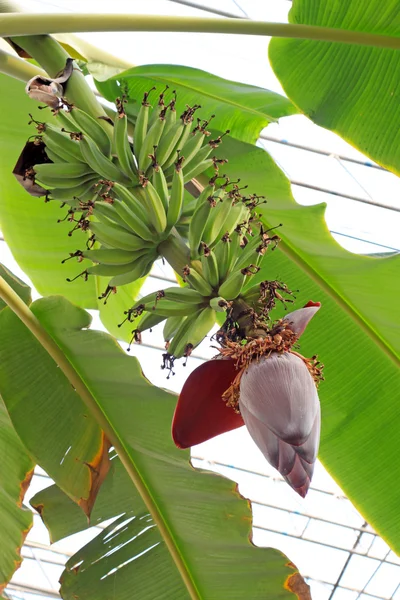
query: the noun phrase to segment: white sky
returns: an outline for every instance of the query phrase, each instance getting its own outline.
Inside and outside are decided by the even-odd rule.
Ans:
[[[356,551],[369,557],[354,554],[341,582],[346,587],[361,591],[365,587],[366,594],[338,588],[331,597],[332,587],[318,581],[334,584],[346,560],[359,532],[338,524],[361,528],[363,520],[320,464],[316,468],[312,489],[304,501],[295,494],[266,462],[243,427],[193,449],[193,455],[204,458],[210,468],[215,468],[240,483],[240,492],[252,499],[271,506],[253,505],[255,526],[262,526],[278,533],[254,528],[254,541],[260,545],[270,545],[282,549],[310,580],[314,600],[370,600],[376,598],[400,600],[400,562],[382,541],[369,533],[363,535]],[[194,34],[101,33],[81,35],[84,39],[136,65],[158,63],[182,64],[207,70],[222,77],[260,86],[282,93],[281,87],[267,61],[267,39],[259,37]],[[387,172],[338,160],[337,154],[366,161],[362,155],[335,135],[319,128],[301,116],[293,116],[268,127],[265,133],[270,137],[327,151],[332,156],[323,156],[269,141],[262,142],[292,180],[389,205],[400,207],[399,197],[400,187],[398,178]],[[394,248],[399,248],[400,213],[386,210],[296,185],[293,189],[296,200],[303,204],[328,203],[326,218],[330,230]],[[165,0],[121,0],[117,3],[101,0],[29,0],[25,5],[31,10],[71,12],[118,12],[208,16],[206,13]],[[154,383],[178,392],[189,372],[201,363],[193,357],[186,368],[178,368],[176,376],[167,381],[158,366],[161,362],[161,351],[136,345],[132,350],[140,359],[146,376]],[[62,567],[46,563],[49,553],[35,549],[37,560],[26,560],[14,579],[15,585],[27,583],[46,589],[58,590],[57,581]],[[251,18],[285,22],[291,3],[286,0],[240,0],[240,4]],[[352,252],[380,252],[383,248],[338,235],[337,241]],[[89,532],[58,543],[55,548],[64,552],[74,551],[88,539]],[[232,0],[209,1],[202,4],[241,15],[241,11]],[[25,280],[5,245],[0,244],[0,261]],[[39,519],[35,519],[35,526],[27,540],[47,543],[47,534]],[[156,328],[153,334],[144,337],[144,341],[157,346],[162,346],[161,328]],[[214,353],[206,340],[196,351],[197,356],[211,357]],[[49,483],[43,477],[36,477],[30,495]],[[163,287],[155,278],[148,278],[144,292]],[[169,269],[158,265],[154,273],[171,276]],[[308,539],[333,546],[337,549],[298,539],[300,535]],[[335,522],[335,525],[307,518],[303,514]],[[21,592],[13,591],[13,598],[33,598]],[[379,565],[385,555],[395,564]],[[233,467],[261,473],[264,477],[238,470]],[[102,327],[94,313],[94,327]],[[213,462],[224,463],[227,467],[217,467]],[[25,548],[24,555],[29,555],[33,548]]]

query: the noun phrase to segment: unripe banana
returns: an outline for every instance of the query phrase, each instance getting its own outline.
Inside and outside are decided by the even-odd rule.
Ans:
[[[229,197],[225,197],[222,201],[217,201],[217,205],[212,214],[212,218],[209,218],[206,224],[203,234],[202,241],[210,247],[218,238],[218,234],[222,229],[227,230],[224,226],[232,209],[232,201]],[[223,192],[222,196],[225,196]]]
[[[204,172],[211,167],[213,167],[214,163],[213,159],[208,159],[199,163],[191,169],[191,164],[188,169],[185,173],[184,178],[184,182],[186,183]]]
[[[195,313],[191,315],[186,317],[180,325],[168,347],[168,355],[176,357],[174,358],[179,358],[183,356],[185,352],[187,344],[187,335],[192,326],[195,322],[199,314]]]
[[[64,177],[60,178],[55,176],[44,175],[37,173],[35,179],[39,180],[43,185],[53,188],[58,188],[68,190],[72,189],[81,184],[93,181],[93,173],[89,173],[85,175],[78,177],[69,177],[71,178]],[[60,166],[58,165],[54,165],[54,163],[49,163],[49,165],[54,166]],[[39,165],[35,165],[35,167],[39,167]],[[46,165],[40,165],[41,167]]]
[[[123,201],[126,205],[142,222],[147,223],[148,219],[147,212],[145,208],[145,199],[142,187],[136,187],[129,189],[119,183],[115,182],[113,185],[113,189],[116,196],[119,200]]]
[[[82,258],[86,258],[98,263],[105,265],[122,265],[130,263],[135,259],[136,255],[136,251],[128,251],[120,249],[112,248],[101,248],[97,249],[93,249],[85,251],[81,253]]]
[[[137,266],[138,260],[142,258],[146,251],[147,250],[140,250],[135,253],[135,259],[129,263],[113,265],[105,264],[97,264],[93,266],[87,268],[87,273],[92,275],[103,276],[117,276],[129,273]]]
[[[201,149],[205,138],[204,131],[198,130],[192,134],[186,142],[181,150],[182,154],[185,158],[185,168],[190,167],[190,163]]]
[[[78,131],[91,138],[105,156],[110,158],[111,152],[111,138],[99,122],[86,112],[73,106],[71,112],[67,113],[63,111],[59,111],[58,118],[65,122],[64,126],[65,128],[69,127],[74,131]]]
[[[96,175],[88,165],[80,162],[72,163],[63,162],[58,164],[50,163],[46,163],[35,165],[34,169],[37,175],[42,179],[48,178],[54,180],[81,178],[86,175],[91,175],[92,178]]]
[[[96,144],[88,137],[84,136],[79,142],[83,157],[89,166],[103,178],[112,181],[116,181],[125,185],[130,183],[129,179],[124,175],[116,165],[104,155]]]
[[[132,231],[136,235],[140,237],[146,241],[154,241],[154,233],[152,233],[146,223],[145,223],[124,203],[117,199],[113,202],[113,207],[126,224]]]
[[[113,139],[114,149],[117,155],[122,172],[134,183],[137,184],[139,180],[137,168],[135,164],[134,157],[128,139],[127,124],[127,117],[123,110],[117,113],[114,123],[114,137]]]
[[[218,288],[219,280],[220,279],[218,265],[215,254],[211,249],[206,254],[201,255],[201,261],[203,272],[204,279],[214,288]]]
[[[134,152],[137,159],[138,159],[143,143],[147,133],[150,104],[148,102],[148,96],[151,91],[145,93],[136,121],[133,137],[133,142]]]
[[[164,327],[163,331],[163,335],[165,342],[169,342],[173,337],[176,333],[186,317],[178,316],[167,317]]]
[[[227,274],[230,269],[230,247],[231,241],[228,235],[217,243],[214,248],[214,251],[218,266],[219,277],[219,281],[222,282],[226,279]]]
[[[150,312],[146,312],[140,317],[136,325],[136,329],[138,332],[142,332],[146,330],[151,329],[166,319],[164,316],[158,315]]]
[[[215,202],[211,196],[206,200],[201,202],[196,208],[189,225],[189,231],[188,238],[191,255],[192,258],[196,258],[199,254],[200,242],[201,244],[204,229],[208,219],[213,217],[210,214],[212,210],[215,206]]]
[[[151,252],[137,259],[134,264],[131,271],[121,275],[117,275],[110,280],[108,285],[112,288],[128,284],[138,280],[143,277],[149,273],[151,269],[153,264],[157,257],[157,252]]]
[[[91,221],[90,224],[90,229],[95,236],[96,240],[112,248],[117,248],[130,251],[136,251],[143,247],[143,240],[139,237],[136,236],[117,225],[98,223]]]
[[[155,292],[153,292],[139,299],[133,307],[134,310],[136,308],[141,304],[154,307],[155,309],[165,301],[187,304],[196,304],[198,305],[204,302],[203,296],[197,291],[187,287],[179,288],[181,287],[171,287]]]
[[[229,304],[224,298],[220,297],[215,297],[210,300],[210,307],[217,312],[226,312],[226,310],[229,306]]]
[[[151,163],[151,159],[150,156],[154,150],[154,147],[158,145],[161,136],[165,125],[165,109],[160,114],[160,115],[150,128],[145,137],[143,141],[139,156],[138,165],[139,163],[139,170],[145,173]]]
[[[152,183],[160,198],[164,207],[165,213],[167,213],[169,201],[169,192],[167,182],[163,171],[161,167],[156,167],[158,168],[154,168],[152,178]]]
[[[70,138],[69,134],[63,132],[52,124],[46,123],[44,132],[42,136],[43,141],[47,147],[69,162],[86,162],[82,154],[79,142]]]
[[[212,295],[213,291],[211,285],[205,280],[203,276],[198,273],[194,268],[189,268],[187,265],[183,270],[184,281],[186,281],[196,290],[203,296],[207,297]]]
[[[164,317],[175,316],[184,316],[193,314],[204,308],[203,304],[185,303],[178,303],[167,300],[163,298],[154,306],[153,302],[144,305],[146,311],[154,311],[155,314],[163,315]]]
[[[256,233],[250,240],[245,247],[239,250],[236,262],[235,263],[234,268],[239,270],[244,268],[248,265],[252,263],[256,263],[259,257],[259,253],[257,252],[257,248],[259,248],[262,243],[260,236]]]
[[[237,225],[244,220],[245,216],[248,212],[246,207],[241,203],[231,207],[225,221],[216,236],[216,240],[220,239],[226,234],[231,235]]]
[[[75,200],[85,202],[86,201],[88,194],[91,199],[94,193],[94,185],[98,179],[94,178],[79,184],[74,187],[68,188],[55,188],[51,189],[48,198],[60,201],[69,204],[72,202],[76,204]]]
[[[113,205],[112,205],[107,202],[103,202],[96,200],[93,207],[93,215],[100,221],[98,222],[107,224],[111,223],[119,225],[124,228],[124,230],[131,232],[131,228],[121,216],[117,212]]]
[[[184,193],[184,181],[182,169],[181,165],[180,160],[178,160],[174,173],[173,177],[170,197],[167,215],[167,229],[170,230],[179,220],[182,209]]]
[[[174,125],[162,136],[160,141],[157,147],[157,160],[158,164],[162,167],[170,158],[176,160],[176,148],[184,130],[185,125],[180,121]]]
[[[241,270],[235,270],[226,279],[219,288],[218,292],[221,297],[225,298],[229,301],[235,299],[240,293],[245,282],[246,274],[243,274]]]
[[[151,182],[147,180],[144,189],[146,200],[146,210],[150,221],[157,233],[161,233],[165,230],[167,223],[167,216],[165,210],[164,205],[157,191]]]
[[[63,163],[67,162],[67,161],[55,152],[51,150],[47,145],[45,148],[46,156],[54,163]]]

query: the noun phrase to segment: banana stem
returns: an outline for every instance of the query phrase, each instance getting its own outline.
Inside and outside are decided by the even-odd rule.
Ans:
[[[30,35],[38,35],[46,33],[95,32],[137,31],[156,32],[186,32],[255,35],[313,40],[370,46],[394,49],[400,49],[400,38],[396,37],[364,32],[300,24],[291,24],[235,19],[223,19],[123,14],[113,15],[77,14],[8,14],[2,15],[0,36],[7,37]]]
[[[22,36],[13,41],[25,50],[46,70],[50,77],[53,77],[64,68],[68,54],[56,40],[47,35],[39,35],[37,36]],[[105,116],[105,112],[93,93],[85,79],[83,73],[78,69],[74,69],[73,73],[67,83],[67,95],[69,101],[94,117]],[[104,126],[110,126],[103,120],[98,121]],[[14,17],[25,16],[23,15],[13,15]]]
[[[164,257],[174,270],[181,275],[184,267],[188,265],[190,266],[190,254],[189,249],[175,228],[173,228],[171,233],[168,238],[159,244],[158,249],[161,256]]]
[[[8,75],[16,79],[26,82],[35,76],[38,75],[46,76],[46,73],[38,67],[18,57],[12,55],[0,49],[0,72]]]
[[[96,401],[86,384],[70,362],[65,354],[46,330],[31,310],[0,275],[0,297],[24,324],[35,337],[56,363],[86,405],[116,451],[129,476],[140,494],[160,532],[169,550],[179,572],[187,588],[191,600],[199,600],[200,596],[184,562],[174,539],[159,509],[155,500],[150,493],[134,463],[131,459],[123,441],[119,437],[110,423],[106,415]]]

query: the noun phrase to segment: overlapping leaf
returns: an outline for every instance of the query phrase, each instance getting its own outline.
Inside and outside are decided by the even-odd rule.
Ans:
[[[301,339],[301,350],[308,356],[318,353],[324,363],[326,379],[320,389],[323,422],[320,456],[325,465],[363,515],[396,551],[400,551],[400,535],[396,524],[400,486],[393,478],[392,469],[381,466],[396,463],[400,422],[400,406],[395,400],[395,390],[400,389],[399,360],[400,341],[398,331],[400,320],[400,304],[392,301],[400,292],[400,255],[381,258],[354,255],[341,248],[330,235],[324,219],[324,205],[301,207],[292,198],[287,180],[277,169],[271,177],[271,158],[261,149],[233,140],[227,140],[220,152],[230,160],[225,171],[249,183],[249,192],[266,196],[268,203],[261,207],[263,221],[268,228],[284,223],[279,233],[283,241],[275,252],[268,251],[257,279],[284,280],[292,290],[299,289],[296,306],[302,306],[310,299],[322,302],[322,309],[308,327]],[[385,293],[390,281],[390,294]]]
[[[287,94],[300,109],[316,123],[336,132],[377,162],[399,174],[400,170],[400,157],[397,151],[400,141],[399,77],[400,73],[400,52],[393,50],[344,44],[291,39],[276,39],[271,40],[269,51],[270,61]],[[344,3],[340,0],[294,0],[289,16],[290,23],[330,27],[393,36],[400,36],[400,7],[397,0],[370,0],[366,2],[352,1]]]
[[[285,585],[292,572],[285,557],[275,550],[254,548],[249,542],[251,521],[248,506],[234,491],[234,484],[215,475],[195,473],[188,462],[188,453],[175,448],[170,435],[170,425],[175,403],[175,396],[151,385],[146,380],[136,359],[125,355],[110,336],[87,329],[88,314],[59,296],[36,301],[33,305],[35,314],[63,351],[93,396],[124,450],[124,464],[136,472],[145,487],[145,497],[151,502],[160,522],[165,525],[168,539],[182,557],[186,575],[192,582],[200,598],[219,597],[242,598],[246,594],[255,600],[270,595],[278,599],[292,596]],[[132,539],[136,532],[128,530],[119,531],[114,553],[112,535],[104,540],[112,546],[105,553],[103,538],[76,557],[78,564],[83,558],[86,568],[72,569],[63,576],[63,594],[66,599],[83,590],[85,597],[102,598],[101,586],[96,588],[102,573],[106,593],[112,583],[119,598],[132,597],[132,577],[127,577],[127,568],[117,568],[128,559],[126,546],[122,545],[122,535],[127,543],[131,540],[133,556],[157,544],[148,558],[130,563],[138,583],[137,597],[143,598],[141,585],[147,585],[149,597],[187,598],[187,591],[176,571],[158,531],[153,529],[137,542]],[[36,353],[36,364],[32,361],[25,364],[25,370],[32,378],[41,372],[42,358]],[[15,335],[21,346],[30,345],[31,333],[14,328]],[[31,394],[38,408],[44,403],[39,385]],[[47,376],[52,379],[57,368],[55,364],[46,366]],[[148,579],[149,557],[154,576]],[[97,556],[100,560],[92,565],[91,556]],[[22,390],[14,390],[13,397],[18,397]],[[151,595],[151,585],[156,592]],[[7,339],[9,349],[12,340]]]
[[[20,552],[24,540],[32,525],[32,515],[30,511],[22,506],[23,499],[32,477],[34,465],[17,435],[10,420],[8,414],[0,395],[0,456],[2,460],[2,465],[0,471],[0,535],[2,542],[0,546],[0,595],[11,578],[14,572],[20,565],[22,560]],[[26,303],[30,303],[30,289],[9,271],[0,264],[0,274],[20,295]],[[0,301],[0,314],[5,307],[4,303]]]
[[[145,92],[155,86],[159,93],[163,91],[166,85],[177,92],[177,108],[182,112],[187,104],[191,106],[201,104],[201,117],[207,119],[214,113],[213,126],[222,131],[229,129],[232,136],[250,143],[255,143],[262,128],[284,116],[298,112],[285,97],[265,89],[223,79],[201,70],[177,65],[146,65],[132,68],[104,82],[97,82],[98,88],[108,100],[113,101],[122,93],[117,81],[127,87],[130,101],[135,103],[130,109],[136,113]]]

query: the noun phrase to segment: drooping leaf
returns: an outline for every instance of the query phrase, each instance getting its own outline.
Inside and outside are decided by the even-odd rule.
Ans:
[[[99,486],[106,473],[108,464],[108,445],[100,429],[75,391],[52,359],[39,343],[10,309],[6,308],[0,312],[0,392],[17,433],[33,458],[57,483],[72,498],[89,514]],[[82,312],[81,327],[89,326],[90,316]],[[31,309],[35,311],[35,302]]]
[[[0,456],[1,460],[0,481],[0,595],[11,578],[15,570],[19,568],[22,561],[20,551],[25,538],[33,523],[31,511],[22,506],[25,493],[30,483],[33,473],[34,464],[20,440],[11,422],[5,406],[0,395]],[[26,304],[30,304],[31,299],[29,287],[17,277],[2,265],[0,265],[0,276],[13,288]],[[0,315],[5,309],[5,303],[0,300]]]
[[[0,263],[0,275],[18,294],[25,304],[29,305],[31,302],[31,292],[30,287],[21,280],[8,269]],[[0,311],[6,307],[6,303],[0,298]]]
[[[51,297],[34,302],[35,314],[60,347],[87,387],[113,432],[114,442],[122,445],[124,465],[139,482],[143,482],[142,492],[160,526],[148,540],[149,533],[137,542],[138,553],[158,544],[151,561],[154,578],[147,579],[148,560],[131,562],[138,584],[147,580],[148,597],[167,597],[169,582],[175,598],[187,598],[188,594],[167,552],[167,547],[183,558],[180,566],[182,573],[197,591],[199,598],[242,598],[246,594],[255,600],[270,595],[278,599],[291,597],[285,585],[290,573],[285,556],[275,550],[254,548],[249,542],[251,522],[248,506],[234,493],[235,485],[214,474],[202,474],[193,470],[188,461],[188,452],[179,451],[172,442],[170,428],[176,396],[151,385],[146,380],[136,359],[126,355],[109,335],[86,329],[87,314],[61,297]],[[83,588],[85,597],[102,598],[102,587],[95,587],[101,576],[109,581],[104,586],[106,599],[111,582],[119,598],[132,597],[132,577],[126,578],[127,568],[119,568],[127,559],[126,548],[120,544],[114,546],[110,536],[105,541],[112,546],[105,553],[102,539],[88,549],[101,559],[89,568],[91,553],[81,575],[78,564],[82,557],[80,553],[63,578],[63,598],[71,598]],[[135,534],[124,529],[120,533],[127,543]],[[158,570],[164,579],[164,596],[159,595],[160,585]],[[150,593],[150,585],[154,585],[155,593]],[[24,368],[32,369],[32,363]]]
[[[375,161],[399,174],[400,170],[400,158],[397,149],[400,139],[399,128],[400,122],[399,99],[400,53],[395,50],[345,44],[303,40],[274,38],[269,45],[269,57],[274,70],[289,97],[299,108],[316,123],[337,133]],[[397,0],[371,0],[367,2],[352,0],[344,3],[340,0],[294,0],[289,16],[290,23],[313,25],[385,35],[399,36],[400,26],[400,12]]]
[[[400,292],[400,255],[378,258],[351,254],[338,245],[330,235],[324,217],[325,205],[306,207],[298,205],[292,197],[288,181],[264,150],[228,138],[220,152],[230,160],[225,169],[227,173],[246,182],[251,192],[266,196],[267,204],[260,207],[266,228],[284,223],[278,232],[283,241],[275,251],[269,250],[263,260],[261,272],[252,279],[252,284],[265,279],[284,281],[293,291],[298,289],[296,307],[304,306],[310,299],[322,302],[322,307],[301,339],[301,352],[307,356],[317,353],[325,364],[325,381],[321,384],[319,392],[322,406],[322,425],[320,459],[361,513],[395,551],[400,552],[400,537],[396,522],[400,484],[394,480],[392,469],[381,466],[396,463],[400,422],[400,407],[394,399],[395,390],[400,389],[399,361],[400,339],[398,333],[400,318],[400,304],[392,301]],[[282,308],[275,311],[276,318],[285,314]],[[389,284],[391,293],[385,293]]]
[[[28,508],[22,506],[23,498],[32,478],[34,465],[16,433],[10,420],[3,402],[0,396],[0,455],[1,459],[0,480],[0,535],[1,539],[0,550],[0,595],[4,590],[15,570],[19,568],[22,561],[20,552],[26,536],[33,524],[32,513]]]
[[[127,85],[130,100],[135,102],[135,111],[139,107],[144,94],[154,86],[161,92],[168,85],[177,92],[177,115],[184,110],[186,104],[192,105],[201,104],[201,115],[205,119],[214,114],[213,127],[222,130],[230,129],[231,135],[250,143],[255,143],[262,128],[284,116],[297,112],[291,103],[284,97],[274,92],[253,86],[223,79],[201,70],[188,67],[172,65],[146,65],[130,69],[104,82],[97,82],[97,86],[107,99],[113,102],[122,92],[117,82]]]

